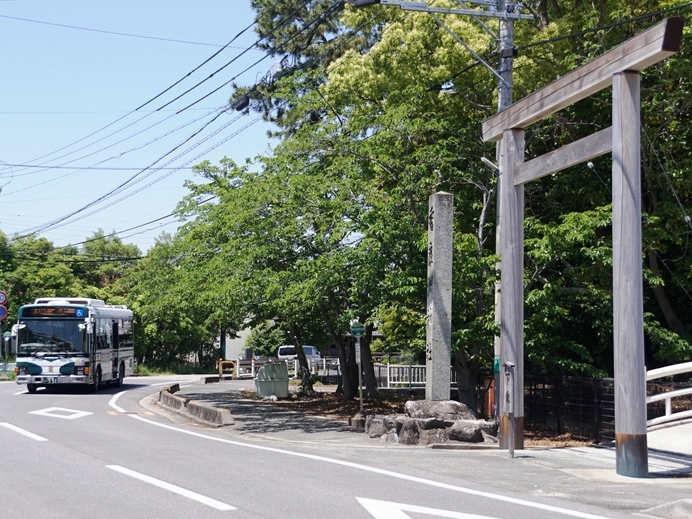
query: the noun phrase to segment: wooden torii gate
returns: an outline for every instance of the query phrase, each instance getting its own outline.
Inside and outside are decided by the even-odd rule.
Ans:
[[[645,477],[649,474],[646,429],[646,389],[644,355],[641,223],[640,122],[640,71],[679,51],[682,37],[683,18],[669,18],[484,121],[482,129],[485,142],[502,139],[500,156],[501,280],[501,366],[514,366],[513,378],[500,377],[501,400],[513,393],[509,410],[501,405],[500,420],[500,448],[523,448],[524,412],[523,274],[524,258],[524,184],[612,151],[613,258],[616,472],[624,476]],[[612,126],[540,157],[524,162],[524,128],[613,84]],[[512,409],[516,426],[512,427],[509,417]]]

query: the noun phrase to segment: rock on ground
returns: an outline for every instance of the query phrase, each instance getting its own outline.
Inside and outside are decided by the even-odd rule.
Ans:
[[[430,418],[436,418],[444,420],[473,420],[477,419],[476,413],[466,405],[456,401],[451,400],[441,401],[418,400],[405,402],[405,413],[408,417],[421,419]]]
[[[480,420],[476,419],[475,413],[463,404],[453,401],[436,402],[424,401],[408,401],[405,407],[407,415],[368,415],[365,422],[365,432],[371,438],[379,438],[382,442],[410,445],[426,445],[456,441],[474,443],[497,443],[497,424],[493,421]]]

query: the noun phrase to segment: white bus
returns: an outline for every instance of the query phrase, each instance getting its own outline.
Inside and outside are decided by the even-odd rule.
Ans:
[[[132,374],[134,359],[133,312],[123,305],[106,305],[101,299],[69,298],[38,298],[34,303],[20,307],[17,324],[13,326],[12,333],[16,336],[17,352],[15,372],[17,384],[26,384],[29,392],[34,393],[40,387],[69,386],[89,386],[96,392],[102,385],[111,383],[121,387],[124,377]]]

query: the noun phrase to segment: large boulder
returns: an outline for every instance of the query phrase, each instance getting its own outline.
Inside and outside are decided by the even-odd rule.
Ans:
[[[477,420],[476,413],[466,405],[456,401],[450,400],[442,401],[416,400],[414,401],[407,401],[405,405],[405,415],[411,418],[423,419],[430,418],[435,418],[454,421],[459,420]]]
[[[482,430],[478,427],[464,422],[464,421],[457,422],[451,427],[446,430],[447,435],[450,440],[475,443],[483,442],[484,438]]]
[[[418,445],[420,436],[418,424],[417,420],[409,418],[404,418],[397,422],[398,443],[409,445]]]

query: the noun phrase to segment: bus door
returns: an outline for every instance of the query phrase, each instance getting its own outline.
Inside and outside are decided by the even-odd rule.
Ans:
[[[91,369],[96,369],[99,365],[101,369],[101,378],[102,382],[110,381],[113,377],[113,367],[112,360],[113,356],[112,341],[112,329],[111,320],[100,317],[96,319],[95,328],[95,366]]]
[[[113,353],[112,362],[112,371],[113,377],[118,377],[119,361],[119,324],[117,320],[112,320],[112,349]]]

